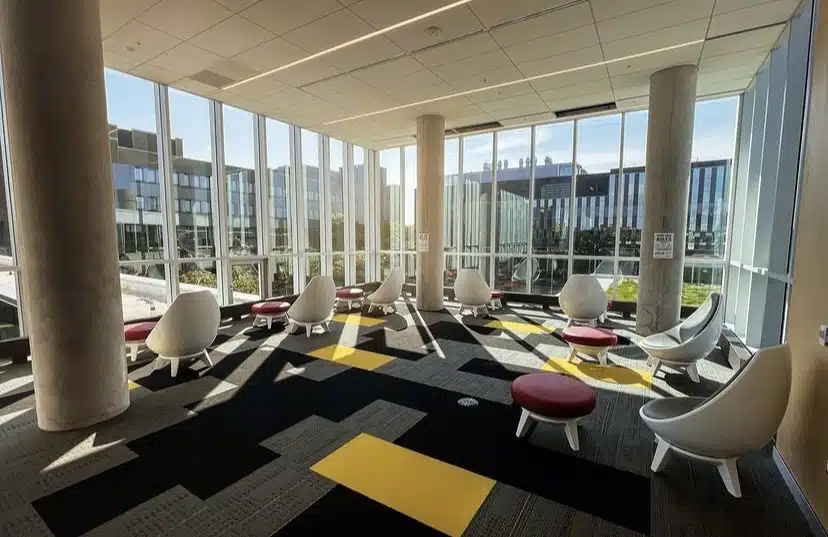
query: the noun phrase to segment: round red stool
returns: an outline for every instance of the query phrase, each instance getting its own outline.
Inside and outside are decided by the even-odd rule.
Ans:
[[[498,307],[496,308],[502,308],[502,300],[505,295],[504,291],[498,290],[491,290],[490,304],[492,308]]]
[[[253,323],[253,327],[258,327],[266,325],[269,330],[274,319],[285,320],[286,314],[291,304],[283,301],[267,301],[254,304],[251,308],[251,312],[257,315]]]
[[[579,419],[590,414],[595,407],[596,399],[595,391],[580,380],[557,373],[531,373],[517,378],[512,384],[511,389],[513,401],[523,408],[516,433],[516,437],[524,437],[535,422],[561,423],[565,425],[566,435],[572,450],[579,451],[578,424]]]
[[[363,306],[364,290],[359,288],[344,288],[336,290],[336,303],[335,307],[338,307],[341,302],[346,302],[348,310],[352,309],[353,305],[356,304],[361,308]]]
[[[147,338],[157,323],[153,321],[151,322],[144,322],[127,325],[124,326],[124,332],[125,344],[129,350],[130,358],[132,362],[136,361],[140,347],[145,346]]]
[[[609,348],[617,345],[618,339],[616,335],[610,331],[604,329],[580,326],[571,326],[566,328],[562,331],[561,336],[570,346],[571,350],[568,358],[570,362],[577,356],[579,352],[598,359],[599,363],[605,367],[607,364],[607,352]]]

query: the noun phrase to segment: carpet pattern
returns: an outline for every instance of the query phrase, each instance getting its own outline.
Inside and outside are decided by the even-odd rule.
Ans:
[[[386,316],[343,312],[333,318],[328,332],[288,335],[282,326],[252,328],[250,319],[225,323],[210,351],[214,366],[183,362],[175,380],[168,367],[153,372],[151,353],[129,368],[131,408],[113,420],[81,431],[47,433],[37,430],[30,365],[0,365],[0,535],[73,537],[84,536],[276,536],[381,534],[477,536],[659,536],[808,535],[808,528],[766,449],[739,460],[743,499],[728,496],[714,467],[674,457],[661,475],[648,470],[654,451],[653,437],[638,416],[638,408],[650,398],[710,394],[733,373],[717,350],[699,364],[701,384],[669,369],[650,378],[630,322],[612,315],[604,325],[619,335],[619,345],[609,350],[610,367],[602,368],[588,358],[566,363],[569,349],[557,335],[566,322],[554,312],[519,308],[496,311],[490,318],[460,317],[452,306],[441,312],[418,312],[408,300],[398,302],[399,313]],[[539,370],[558,371],[578,377],[597,389],[597,409],[580,422],[580,452],[571,451],[561,426],[540,423],[525,440],[514,437],[520,410],[511,403],[510,382],[520,374]],[[458,399],[473,397],[477,405],[460,406]]]

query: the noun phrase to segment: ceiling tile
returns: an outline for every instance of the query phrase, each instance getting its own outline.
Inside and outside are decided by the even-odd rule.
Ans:
[[[498,69],[492,69],[466,78],[450,81],[451,86],[457,91],[466,91],[518,80],[520,80],[524,77],[516,67],[511,65]]]
[[[570,86],[550,89],[539,93],[540,97],[547,102],[553,102],[574,97],[581,95],[586,95],[596,93],[605,93],[613,90],[607,77],[598,80]]]
[[[510,127],[514,127],[553,121],[557,116],[552,112],[544,112],[546,113],[524,115],[512,118],[506,118],[499,120],[502,125]]]
[[[605,66],[601,65],[576,71],[548,77],[532,81],[531,85],[539,92],[550,89],[570,86],[587,83],[593,81],[607,78],[607,71]]]
[[[766,3],[770,0],[717,0],[714,10],[714,15],[716,15],[727,12],[748,8]],[[800,0],[791,0],[792,10],[802,1]]]
[[[139,65],[141,62],[122,55],[104,50],[103,54],[104,64],[106,67],[122,71],[127,71]]]
[[[601,21],[597,23],[598,32],[602,42],[608,42],[685,23],[707,17],[711,14],[714,0],[674,0],[670,2],[632,13]]]
[[[234,15],[190,39],[190,42],[204,49],[224,57],[229,58],[272,39],[274,37],[272,33],[240,16]]]
[[[431,46],[482,30],[484,28],[466,5],[456,8],[403,27],[387,34],[390,39],[402,48],[410,52]],[[440,29],[436,35],[431,35],[426,29],[436,27]]]
[[[418,101],[440,97],[456,93],[456,90],[446,83],[440,81],[440,83],[428,86],[413,86],[396,88],[391,92],[387,92],[391,97],[396,99],[405,104]],[[382,90],[384,88],[377,88]]]
[[[664,48],[704,39],[709,23],[709,18],[706,18],[691,22],[606,43],[603,48],[606,60],[610,60],[653,51]]]
[[[135,61],[144,62],[177,45],[179,40],[165,33],[150,27],[137,21],[131,21],[103,40],[103,50],[108,53],[115,53]]]
[[[136,67],[129,71],[131,74],[163,84],[169,84],[182,77],[181,75],[175,72],[153,65],[150,63],[145,63]]]
[[[607,69],[611,76],[615,76],[639,71],[650,72],[676,65],[696,65],[700,55],[702,47],[702,43],[658,53],[621,62],[612,63],[607,65]]]
[[[160,0],[101,0],[100,5],[101,26],[102,36],[106,37],[145,11]]]
[[[601,62],[603,61],[603,57],[601,47],[596,46],[564,54],[561,54],[522,64],[518,64],[518,68],[525,77],[531,77],[568,69],[576,68]]]
[[[209,96],[219,91],[219,89],[188,78],[181,78],[171,85],[173,87],[188,92],[204,96]]]
[[[499,50],[499,46],[495,40],[487,33],[483,33],[438,46],[422,52],[415,54],[415,58],[423,64],[429,67],[435,67],[453,62],[470,57],[477,56],[492,51]]]
[[[651,72],[646,70],[631,73],[612,76],[610,80],[613,88],[616,90],[640,86],[645,86],[649,87],[649,81]]]
[[[325,60],[339,69],[343,71],[349,71],[363,67],[392,58],[403,55],[404,51],[384,36],[378,36],[367,41],[361,42],[332,53],[325,56]]]
[[[291,88],[290,86],[280,81],[276,80],[272,77],[263,77],[232,88],[230,91],[245,98],[250,99],[260,100],[265,97]]]
[[[616,105],[618,110],[632,110],[647,109],[649,100],[647,96],[641,96],[639,97],[630,98],[624,99],[620,99],[616,100]]]
[[[314,0],[308,1],[286,0],[262,0],[242,11],[241,15],[266,28],[275,34],[280,35],[306,24],[340,9],[344,6],[335,0]]]
[[[424,70],[423,65],[413,58],[409,56],[405,56],[398,59],[388,61],[372,66],[360,69],[350,73],[355,77],[365,82],[375,86],[396,80],[407,75]]]
[[[536,93],[530,83],[521,83],[479,92],[468,95],[469,99],[478,104],[480,104],[516,96]]]
[[[707,37],[713,37],[738,32],[744,30],[787,21],[791,18],[799,2],[792,0],[776,0],[744,9],[729,12],[713,16]]]
[[[501,46],[505,47],[529,41],[575,28],[593,24],[592,15],[588,1],[562,9],[540,16],[532,18],[519,22],[503,26],[491,31],[491,35]]]
[[[614,93],[616,99],[627,99],[640,97],[649,95],[649,83],[619,88],[615,88],[613,93]]]
[[[589,106],[593,106],[615,101],[615,97],[612,92],[603,92],[599,93],[584,95],[563,99],[548,102],[549,109],[554,112],[569,110],[575,108],[580,108]]]
[[[524,0],[518,1],[496,0],[475,0],[469,5],[475,13],[486,26],[490,27],[544,11],[553,9],[557,6],[570,3],[572,0]]]
[[[376,29],[386,27],[403,21],[418,15],[432,11],[450,3],[444,0],[363,0],[348,6],[353,12]],[[465,9],[461,5],[453,10]]]
[[[238,12],[250,6],[259,0],[216,0],[216,1],[232,11]]]
[[[252,48],[233,57],[233,59],[256,71],[267,71],[308,56],[308,52],[280,38],[276,38]]]
[[[697,97],[701,97],[721,94],[726,93],[732,93],[741,92],[745,90],[754,78],[750,77],[746,78],[726,81],[710,82],[706,82],[700,83],[697,89]]]
[[[347,9],[342,9],[287,33],[281,37],[311,53],[315,53],[368,34],[374,31],[371,26]]]
[[[774,46],[785,27],[785,23],[769,27],[741,33],[734,35],[720,37],[707,40],[704,45],[702,57],[707,57],[764,47],[769,51]]]
[[[313,83],[303,87],[304,91],[322,98],[328,98],[340,94],[363,88],[369,87],[365,83],[354,77],[347,74],[333,77],[319,82]]]
[[[380,82],[371,85],[388,93],[392,93],[398,90],[404,90],[411,87],[426,87],[445,83],[437,75],[426,69],[425,69]]]
[[[506,53],[516,64],[520,64],[547,57],[586,48],[598,46],[600,42],[594,25],[583,27],[565,31],[512,46],[504,49]]]
[[[507,97],[500,99],[486,102],[479,105],[484,111],[491,113],[504,110],[513,109],[525,106],[532,106],[544,108],[545,106],[540,97],[536,93],[532,92],[526,94]]]
[[[309,62],[297,65],[270,75],[270,77],[296,87],[301,86],[340,74],[341,71],[335,67],[321,60],[316,60]]]
[[[511,108],[490,112],[490,114],[494,119],[499,120],[529,115],[549,112],[550,110],[547,104],[539,100],[538,103],[522,104]]]
[[[600,21],[639,11],[662,4],[669,2],[671,0],[626,0],[622,1],[616,0],[590,0],[590,2],[596,21]]]
[[[222,61],[221,57],[198,47],[187,42],[184,42],[149,61],[153,65],[175,73],[179,73],[179,76],[187,76],[202,70],[217,62]]]
[[[763,47],[761,48],[714,56],[704,57],[700,60],[699,66],[700,72],[743,67],[751,67],[754,72],[760,67],[767,57],[770,50]]]
[[[232,15],[232,12],[223,6],[212,0],[162,0],[138,18],[141,22],[181,39],[187,39],[207,29]]]
[[[479,114],[462,116],[452,116],[446,118],[446,128],[455,128],[473,126],[491,122],[494,120],[491,115],[484,112]]]
[[[244,64],[233,59],[229,59],[227,60],[219,61],[210,66],[210,71],[235,81],[243,80],[260,73],[248,67]]]
[[[482,54],[432,68],[437,75],[448,81],[466,78],[479,73],[484,73],[491,70],[500,68],[509,67],[513,65],[507,56],[500,49]]]
[[[415,117],[424,114],[436,114],[443,115],[447,117],[455,115],[460,117],[487,113],[476,104],[471,102],[465,97],[458,97],[456,98],[443,100],[424,104],[415,108],[410,109],[414,114]]]

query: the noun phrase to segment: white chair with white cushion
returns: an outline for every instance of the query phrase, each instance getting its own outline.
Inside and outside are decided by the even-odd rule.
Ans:
[[[454,291],[456,300],[460,303],[460,309],[459,313],[461,316],[466,309],[470,309],[475,317],[481,309],[484,315],[488,315],[488,305],[492,298],[492,292],[479,270],[475,268],[462,268],[458,272],[454,285]]]
[[[312,278],[304,290],[287,311],[287,317],[289,321],[288,333],[293,333],[297,327],[304,326],[308,339],[311,334],[314,326],[321,325],[328,331],[328,323],[333,311],[336,298],[336,285],[332,277],[319,275]]]
[[[670,453],[674,452],[689,458],[716,464],[727,490],[735,497],[742,497],[736,462],[739,457],[764,447],[775,435],[787,407],[791,383],[791,358],[787,344],[760,350],[724,385],[709,398],[695,397],[670,397],[650,401],[640,409],[641,418],[654,433],[658,442],[651,468],[654,473],[664,469]]]
[[[723,322],[723,302],[720,293],[711,293],[702,305],[684,321],[667,331],[646,337],[638,344],[649,356],[648,364],[652,366],[653,376],[665,365],[678,369],[684,369],[694,382],[700,382],[696,362],[708,355],[715,347],[720,338]]]
[[[568,318],[567,327],[575,323],[596,327],[601,316],[605,314],[607,307],[607,296],[598,279],[594,275],[577,274],[570,276],[559,295],[559,304],[564,313]]]
[[[403,267],[394,267],[384,281],[376,291],[366,297],[370,303],[368,312],[370,313],[376,307],[380,308],[384,315],[389,308],[397,312],[396,301],[400,298],[405,278],[405,273]]]
[[[147,347],[158,355],[154,364],[154,369],[161,369],[168,361],[171,366],[171,376],[176,377],[181,359],[199,358],[206,366],[213,366],[206,348],[215,340],[220,322],[220,312],[218,304],[209,290],[179,294],[149,334],[146,340]]]

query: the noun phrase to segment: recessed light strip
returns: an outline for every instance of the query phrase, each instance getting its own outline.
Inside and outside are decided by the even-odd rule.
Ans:
[[[460,92],[407,104],[388,108],[376,111],[322,123],[326,126],[381,114],[449,99],[468,95],[499,88],[530,82],[536,80],[583,70],[638,58],[686,47],[701,43],[705,40],[701,39],[672,46],[657,49],[645,52],[567,69],[543,74]]]
[[[222,88],[224,90],[228,90],[242,85],[271,75],[278,72],[315,59],[350,46],[373,38],[414,23],[424,19],[471,2],[473,0],[460,0],[455,2],[405,20],[365,35],[324,50],[265,72],[231,84]]]

